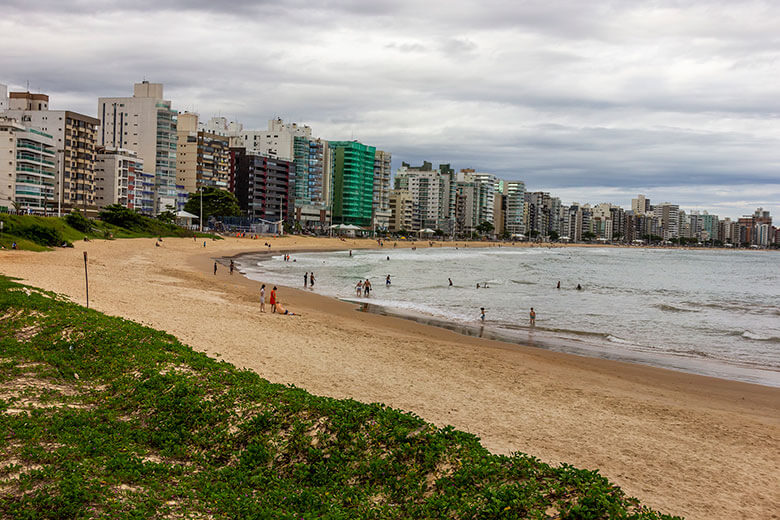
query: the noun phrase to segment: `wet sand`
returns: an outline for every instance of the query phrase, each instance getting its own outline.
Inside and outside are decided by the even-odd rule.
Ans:
[[[412,412],[440,426],[449,424],[480,436],[487,447],[496,453],[526,452],[550,463],[564,462],[598,470],[648,506],[692,519],[737,519],[778,518],[775,507],[780,501],[780,389],[705,377],[634,364],[571,355],[468,336],[395,317],[356,311],[356,304],[337,301],[309,291],[279,287],[279,299],[300,317],[259,313],[258,284],[220,265],[213,276],[213,263],[220,258],[263,249],[263,241],[272,242],[272,253],[376,247],[376,241],[288,237],[266,240],[234,239],[208,242],[166,238],[159,249],[151,239],[81,242],[75,248],[43,253],[0,251],[0,273],[21,278],[27,283],[68,295],[76,302],[84,304],[83,250],[89,251],[90,307],[170,332],[194,348],[256,372],[274,382],[291,383],[317,394],[383,403]],[[417,241],[417,247],[427,247],[427,241]]]

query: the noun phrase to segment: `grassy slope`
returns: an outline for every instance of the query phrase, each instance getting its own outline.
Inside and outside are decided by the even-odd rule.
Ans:
[[[109,317],[0,277],[0,518],[459,518],[672,519],[641,507],[596,472],[579,470],[570,466],[552,467],[526,455],[496,456],[485,450],[474,436],[448,428],[439,429],[414,416],[381,405],[313,396],[298,388],[272,384],[253,374],[193,351],[169,335],[123,319]]]
[[[146,227],[144,230],[133,230],[120,227],[98,220],[91,220],[92,230],[88,233],[84,233],[70,226],[65,222],[65,218],[24,215],[15,215],[0,213],[0,221],[4,221],[4,230],[0,239],[0,243],[8,249],[15,240],[19,249],[38,251],[47,250],[47,246],[40,231],[44,230],[56,234],[64,241],[71,243],[85,238],[98,239],[106,238],[111,234],[113,238],[138,238],[164,236],[192,236],[192,232],[172,225],[165,224],[155,219],[147,218],[143,220]],[[31,230],[37,226],[38,230]]]

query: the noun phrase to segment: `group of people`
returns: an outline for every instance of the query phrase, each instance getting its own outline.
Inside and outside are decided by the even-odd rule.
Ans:
[[[270,293],[269,304],[273,313],[295,316],[297,314],[286,309],[278,298],[277,293],[277,288],[275,285]],[[260,291],[260,311],[265,313],[265,299],[266,285],[262,284]]]
[[[365,281],[361,280],[358,281],[355,287],[356,291],[356,296],[361,297],[359,296],[369,297],[372,286],[370,280],[366,279]]]

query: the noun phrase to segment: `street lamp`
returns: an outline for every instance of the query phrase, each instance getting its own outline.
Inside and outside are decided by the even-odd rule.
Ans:
[[[203,209],[203,197],[202,199],[203,192],[202,187],[201,185],[198,189],[200,196],[200,206],[199,225],[199,229],[202,234],[203,231],[203,225],[202,221]]]

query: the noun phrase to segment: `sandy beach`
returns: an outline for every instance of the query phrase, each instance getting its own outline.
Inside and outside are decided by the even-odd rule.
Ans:
[[[355,311],[357,306],[303,290],[279,287],[279,299],[300,317],[259,313],[259,284],[236,274],[230,276],[224,264],[212,275],[215,259],[266,249],[262,242],[271,241],[273,253],[375,247],[374,241],[287,237],[255,240],[230,238],[219,241],[165,238],[160,248],[150,239],[80,242],[74,248],[42,253],[0,250],[0,273],[22,279],[25,283],[67,295],[75,302],[85,303],[83,250],[89,254],[90,307],[112,315],[121,316],[169,332],[196,349],[257,373],[273,382],[294,384],[315,394],[383,403],[414,413],[438,425],[449,425],[480,436],[484,445],[496,453],[525,452],[552,464],[563,462],[599,471],[650,507],[691,519],[780,519],[780,389],[711,378],[645,366],[575,356],[466,336],[398,318]]]

